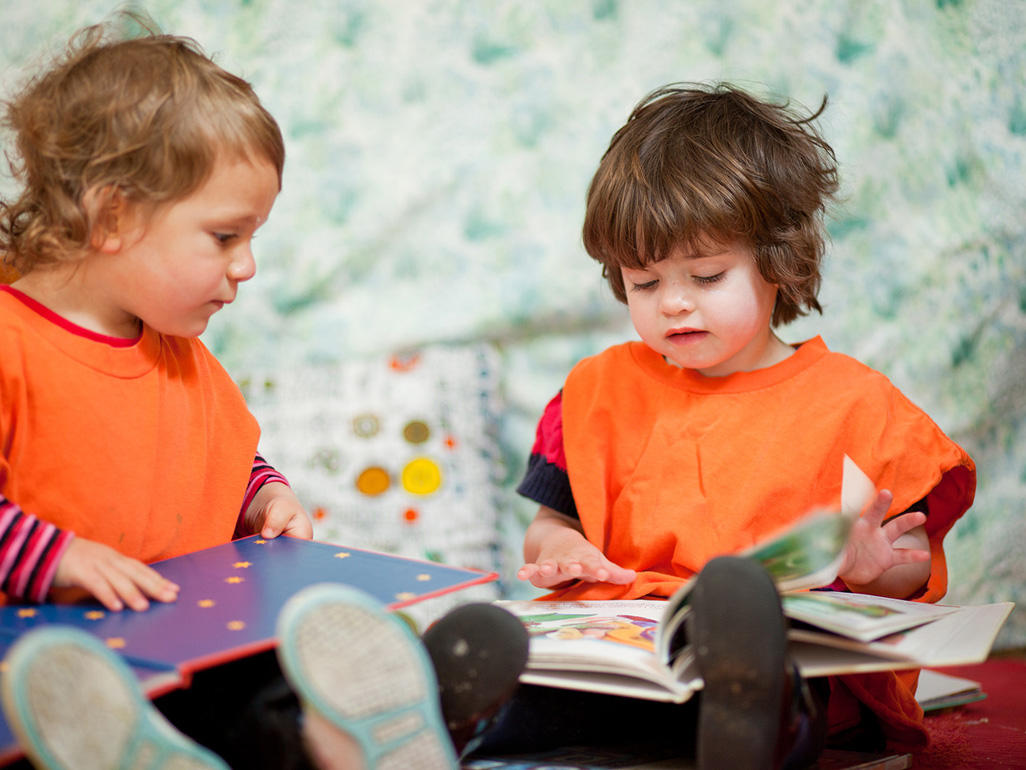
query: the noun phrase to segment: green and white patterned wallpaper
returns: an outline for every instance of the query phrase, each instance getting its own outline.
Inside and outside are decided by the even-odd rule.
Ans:
[[[434,343],[493,342],[501,353],[504,399],[500,435],[506,461],[504,532],[510,552],[531,510],[511,493],[531,443],[535,418],[576,359],[631,334],[624,311],[611,297],[579,241],[585,188],[610,136],[645,92],[679,80],[727,80],[812,107],[830,95],[822,128],[840,158],[844,200],[834,213],[823,295],[825,315],[798,321],[782,335],[792,341],[820,333],[831,346],[883,370],[973,455],[980,466],[977,504],[948,537],[952,601],[1016,600],[1021,604],[998,639],[1001,647],[1026,645],[1026,195],[1026,3],[1021,0],[516,0],[151,0],[139,4],[168,32],[193,36],[224,66],[250,79],[285,131],[288,155],[283,192],[256,245],[259,272],[232,308],[217,317],[205,337],[232,373],[342,361]],[[80,26],[104,20],[119,4],[106,0],[5,0],[0,7],[0,81],[5,94],[31,66]]]

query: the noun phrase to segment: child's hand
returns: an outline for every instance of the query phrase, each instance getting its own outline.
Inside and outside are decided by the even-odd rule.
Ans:
[[[551,588],[572,580],[581,580],[587,582],[607,582],[617,584],[629,584],[636,578],[635,570],[626,569],[608,560],[600,550],[584,537],[579,521],[542,506],[526,531],[524,549],[525,563],[517,573],[519,579],[529,581],[535,586],[541,588]]]
[[[173,602],[178,598],[179,586],[163,577],[150,567],[135,559],[123,555],[106,545],[76,536],[70,543],[59,561],[52,586],[57,589],[68,588],[80,588],[93,596],[111,611],[120,611],[126,606],[137,611],[147,610],[149,604],[147,597],[163,602]]]
[[[574,547],[561,553],[555,552],[540,556],[539,561],[525,564],[519,569],[517,575],[519,579],[529,581],[535,586],[541,588],[551,588],[572,580],[581,580],[587,582],[607,582],[617,584],[629,584],[636,578],[636,571],[618,566],[606,558],[599,549],[586,540]]]
[[[311,519],[294,493],[287,485],[277,482],[268,482],[259,489],[251,502],[245,518],[252,534],[258,533],[265,538],[273,538],[283,534],[310,540],[314,534]]]
[[[882,524],[893,498],[889,490],[881,490],[854,524],[838,574],[848,587],[856,591],[900,598],[908,597],[928,580],[930,572],[930,556],[929,543],[924,526],[926,515],[917,511],[906,513]]]

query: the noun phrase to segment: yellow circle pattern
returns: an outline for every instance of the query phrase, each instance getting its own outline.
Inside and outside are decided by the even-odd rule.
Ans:
[[[419,495],[428,495],[434,493],[440,487],[442,480],[441,468],[432,460],[424,457],[412,459],[403,469],[401,475],[401,483],[408,492]]]

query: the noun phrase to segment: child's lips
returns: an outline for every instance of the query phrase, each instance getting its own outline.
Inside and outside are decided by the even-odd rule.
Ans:
[[[675,344],[686,344],[698,342],[705,337],[708,333],[702,330],[696,329],[676,329],[668,332],[665,339]]]

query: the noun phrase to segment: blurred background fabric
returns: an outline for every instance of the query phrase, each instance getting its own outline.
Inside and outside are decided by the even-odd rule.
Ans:
[[[644,94],[671,81],[725,81],[814,110],[828,96],[820,126],[841,162],[842,200],[832,212],[822,300],[825,312],[781,329],[789,343],[821,333],[829,345],[883,371],[974,457],[980,469],[976,504],[947,537],[951,602],[1018,601],[997,646],[1026,646],[1026,51],[1026,4],[1020,0],[463,0],[148,0],[137,4],[167,32],[194,37],[221,65],[251,81],[285,133],[287,153],[283,192],[255,244],[259,271],[233,306],[216,316],[203,338],[248,392],[287,473],[309,504],[330,516],[333,503],[311,500],[334,473],[339,508],[395,498],[385,516],[400,516],[423,558],[462,558],[455,552],[428,543],[412,533],[451,510],[460,528],[486,526],[503,596],[535,595],[515,580],[520,536],[535,510],[512,491],[523,470],[539,414],[576,360],[633,335],[625,309],[614,301],[579,238],[586,186],[610,138]],[[0,7],[0,91],[7,96],[80,27],[107,19],[121,4],[107,0],[5,0]],[[419,394],[436,395],[423,420],[406,409],[382,458],[360,453],[369,414],[390,414],[379,395],[393,386],[369,372],[392,360],[424,366]],[[445,505],[410,507],[461,476],[445,470],[455,455],[417,457],[413,444],[444,454],[465,430],[478,430],[470,450],[490,466],[472,477],[495,488],[458,488]],[[311,394],[290,422],[289,404],[267,399],[281,377],[283,392]],[[360,399],[370,404],[345,415],[329,411],[330,398]],[[449,424],[450,407],[478,403],[481,414]],[[10,176],[2,176],[0,191],[13,192]],[[363,518],[350,539],[373,526]],[[401,473],[418,458],[417,476]]]

